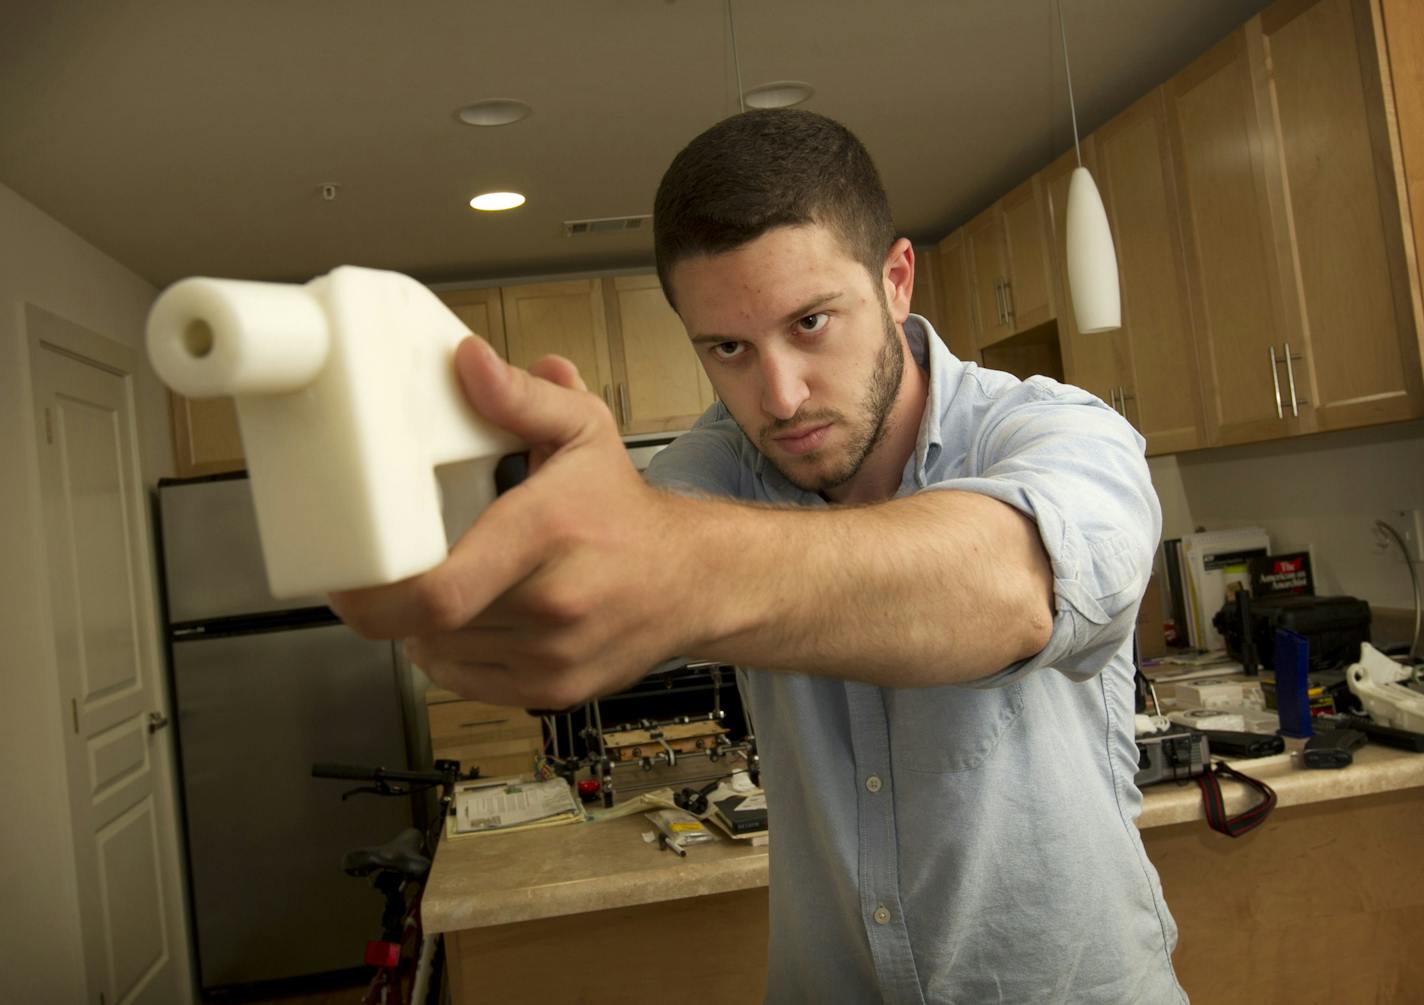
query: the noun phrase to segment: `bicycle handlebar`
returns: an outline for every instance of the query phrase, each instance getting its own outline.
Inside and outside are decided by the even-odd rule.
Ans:
[[[439,784],[447,781],[447,775],[437,771],[426,772],[394,770],[330,763],[317,763],[312,766],[311,773],[312,777],[319,778],[377,782],[381,781],[414,784]]]

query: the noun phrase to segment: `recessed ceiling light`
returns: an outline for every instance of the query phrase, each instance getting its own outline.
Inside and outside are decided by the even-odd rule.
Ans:
[[[745,105],[754,108],[777,108],[794,106],[808,100],[815,92],[809,84],[798,81],[776,81],[750,88],[744,95]]]
[[[523,102],[510,99],[491,99],[477,102],[466,106],[458,110],[457,117],[466,124],[486,127],[506,125],[524,119],[532,113],[531,107]]]
[[[485,211],[496,211],[512,209],[524,204],[526,200],[522,194],[515,192],[488,192],[474,197],[470,202],[470,206],[475,209]]]

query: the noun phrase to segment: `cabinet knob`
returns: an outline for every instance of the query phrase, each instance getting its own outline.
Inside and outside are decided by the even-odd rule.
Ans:
[[[151,711],[148,715],[147,728],[149,733],[152,734],[164,729],[169,723],[168,718],[159,711]]]

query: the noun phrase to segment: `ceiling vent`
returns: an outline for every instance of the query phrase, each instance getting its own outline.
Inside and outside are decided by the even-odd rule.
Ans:
[[[583,235],[617,233],[651,229],[651,214],[644,215],[563,221],[564,235],[570,237]]]

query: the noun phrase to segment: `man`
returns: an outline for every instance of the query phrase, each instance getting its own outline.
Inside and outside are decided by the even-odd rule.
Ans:
[[[646,486],[629,466],[609,413],[563,359],[543,359],[526,374],[504,365],[477,339],[461,345],[456,364],[473,406],[534,445],[531,478],[494,502],[433,572],[397,585],[334,597],[342,616],[370,637],[405,638],[413,660],[444,686],[498,704],[563,707],[629,684],[661,660],[686,652],[743,666],[772,818],[770,1002],[1182,1002],[1169,957],[1177,935],[1137,833],[1130,634],[1161,524],[1136,432],[1090,394],[1040,378],[1026,382],[955,360],[923,319],[909,314],[915,259],[908,241],[895,239],[885,195],[867,152],[845,128],[812,113],[786,110],[740,114],[706,131],[676,158],[660,185],[654,212],[658,271],[720,401],[651,465]]]

